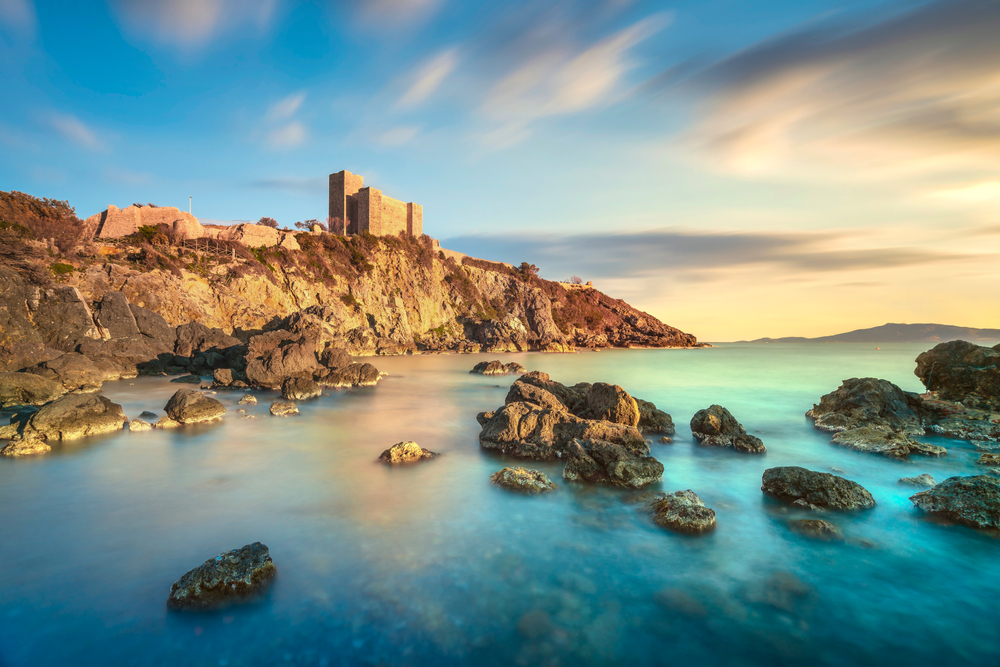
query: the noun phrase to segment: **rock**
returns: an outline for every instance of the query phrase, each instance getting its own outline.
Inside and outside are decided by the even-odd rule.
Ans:
[[[950,521],[969,526],[981,528],[1000,528],[1000,479],[987,475],[980,475],[968,477],[952,477],[947,479],[928,490],[920,492],[910,497],[911,502],[920,509]]]
[[[12,441],[0,450],[0,456],[11,457],[31,456],[45,454],[51,451],[51,447],[45,441],[35,437],[29,437]]]
[[[17,405],[42,405],[51,401],[66,393],[66,391],[60,383],[32,373],[20,373],[0,372],[0,407],[5,407]]]
[[[275,416],[286,416],[300,413],[295,403],[288,401],[274,401],[270,407],[270,413]]]
[[[250,385],[278,389],[287,377],[313,376],[318,371],[324,370],[316,358],[314,341],[303,334],[295,334],[286,330],[277,330],[256,335],[249,339],[248,347],[246,376]]]
[[[765,471],[762,478],[762,492],[788,502],[792,502],[800,499],[822,508],[841,510],[868,509],[875,506],[875,501],[869,492],[856,482],[827,473],[817,472],[794,466],[772,468]]]
[[[536,405],[542,408],[547,408],[558,411],[568,411],[567,407],[553,394],[547,390],[537,386],[516,380],[512,385],[505,399],[505,404],[520,402]]]
[[[226,368],[216,368],[213,373],[213,385],[217,387],[229,387],[235,380],[232,369]]]
[[[221,402],[196,390],[190,389],[179,389],[169,400],[164,409],[168,418],[183,424],[192,424],[212,421],[221,418],[227,411]]]
[[[806,416],[812,418],[816,427],[829,432],[837,432],[862,427],[882,426],[895,433],[907,435],[922,435],[924,431],[921,418],[922,401],[919,395],[903,391],[891,382],[874,378],[853,378],[844,381],[838,389],[822,397],[819,404],[806,412]]]
[[[537,371],[532,371],[521,376],[518,381],[544,389],[556,397],[566,408],[569,412],[577,416],[582,416],[587,409],[587,395],[591,385],[586,383],[580,383],[572,387],[568,387],[557,382],[551,380],[548,374]]]
[[[766,453],[766,448],[760,439],[747,433],[745,429],[732,415],[726,408],[718,405],[712,405],[707,409],[699,410],[693,417],[690,423],[690,427],[695,438],[704,446],[714,446],[731,447],[739,451],[750,453]]]
[[[552,491],[557,487],[543,472],[519,467],[506,467],[491,475],[491,484],[510,490],[534,494]]]
[[[93,361],[81,354],[73,352],[65,354],[27,369],[25,371],[59,383],[68,391],[94,392],[99,390],[105,380],[118,379],[120,376],[101,367]]]
[[[258,402],[257,397],[251,394],[247,394],[241,398],[238,402],[238,404],[243,405],[256,405]]]
[[[793,531],[808,537],[825,540],[840,539],[842,536],[839,530],[832,524],[824,520],[812,519],[801,519],[792,521],[789,525]]]
[[[297,377],[295,378],[287,378],[282,384],[282,397],[286,399],[295,401],[308,399],[320,396],[322,392],[319,386],[310,378]]]
[[[168,324],[162,316],[153,311],[135,304],[130,304],[129,307],[141,336],[149,340],[158,351],[164,353],[174,353],[177,336],[176,329]]]
[[[178,383],[201,384],[201,375],[192,374],[175,378],[169,381],[174,383]]]
[[[386,450],[378,457],[377,461],[389,464],[413,463],[422,460],[436,458],[438,454],[422,448],[417,443],[410,441],[398,443]]]
[[[664,437],[659,438],[658,442],[662,444],[672,444],[673,442],[672,438],[664,436]]]
[[[654,524],[680,532],[692,534],[702,534],[715,529],[717,525],[715,511],[707,507],[699,496],[690,490],[686,490],[664,495],[650,503],[648,508],[652,513]]]
[[[259,594],[278,571],[270,558],[267,547],[258,541],[238,549],[227,552],[206,561],[201,565],[185,574],[172,585],[167,604],[170,609],[202,609],[217,608],[231,603],[244,601]]]
[[[80,343],[88,339],[101,339],[102,337],[94,322],[93,315],[88,305],[76,287],[67,286],[43,291],[32,315],[35,327],[39,331],[46,346],[65,352],[73,352]]]
[[[219,328],[210,328],[198,322],[191,322],[177,327],[174,354],[181,357],[191,357],[197,352],[220,351],[241,345],[239,339],[229,335]]]
[[[501,319],[490,319],[483,322],[477,327],[474,340],[482,345],[483,350],[489,352],[507,352],[526,351],[530,349],[528,342],[528,331],[520,319],[512,314],[508,314]]]
[[[35,327],[33,309],[39,304],[41,290],[36,286],[28,284],[20,272],[8,266],[0,266],[0,333],[0,371],[13,372],[56,356],[61,352],[47,348],[40,333]]]
[[[943,400],[963,403],[968,407],[1000,411],[1000,345],[990,348],[958,340],[939,344],[930,350],[919,355],[916,360],[915,374],[929,391],[936,392],[938,397]]]
[[[628,394],[621,386],[599,382],[592,385],[587,394],[587,418],[632,426],[637,426],[640,418],[639,407],[635,399]]]
[[[906,458],[912,454],[928,456],[944,456],[948,451],[943,447],[921,443],[908,436],[891,431],[888,426],[863,426],[835,433],[831,440],[836,444],[857,451],[876,454],[892,458]]]
[[[353,363],[334,371],[328,371],[317,374],[316,379],[319,385],[330,387],[350,387],[375,386],[382,376],[376,367],[369,363]]]
[[[675,432],[675,428],[671,415],[661,410],[657,409],[653,403],[639,399],[635,399],[639,409],[640,415],[638,427],[642,433],[673,435]]]
[[[351,365],[353,361],[351,356],[346,349],[338,347],[329,346],[324,349],[319,358],[320,363],[326,368],[332,370],[337,370],[345,367]]]
[[[935,480],[930,474],[921,474],[914,477],[906,477],[898,479],[898,484],[914,486],[926,486],[930,487],[935,485]]]
[[[154,428],[152,424],[146,421],[139,419],[128,421],[129,425],[129,431],[134,432],[148,431]]]
[[[494,413],[490,411],[485,411],[477,414],[476,418],[481,427],[485,426],[493,417]]]
[[[983,453],[977,461],[977,465],[994,466],[1000,466],[1000,453]]]
[[[163,416],[154,424],[154,428],[165,429],[176,428],[181,426],[181,423],[167,416]]]
[[[30,433],[47,440],[70,440],[92,435],[96,435],[114,432],[122,429],[126,420],[122,407],[112,402],[105,397],[88,394],[71,394],[58,399],[42,407],[28,419],[24,427],[24,432],[26,436]]]
[[[491,376],[526,373],[526,370],[523,366],[515,362],[505,364],[498,360],[480,362],[469,372],[472,374],[479,374]]]
[[[565,480],[595,483],[606,483],[628,488],[638,488],[658,481],[662,478],[663,466],[653,457],[639,455],[619,445],[598,440],[586,440],[574,439],[566,449],[567,462],[562,474]]]
[[[94,314],[94,320],[100,328],[104,338],[118,339],[123,338],[139,338],[141,333],[126,296],[119,291],[110,291],[105,293],[98,305]]]
[[[156,414],[150,411],[144,411],[139,414],[139,419],[143,419],[147,420],[156,418]]]

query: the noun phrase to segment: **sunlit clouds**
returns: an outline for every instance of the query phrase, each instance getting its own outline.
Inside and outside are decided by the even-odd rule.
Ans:
[[[146,35],[158,41],[187,48],[198,47],[220,34],[250,27],[261,31],[269,26],[279,0],[114,0],[114,5],[131,30]]]

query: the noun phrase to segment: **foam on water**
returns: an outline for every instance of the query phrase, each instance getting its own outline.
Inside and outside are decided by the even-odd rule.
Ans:
[[[997,664],[1000,660],[1000,580],[994,574],[1000,543],[993,535],[927,521],[906,499],[918,489],[896,485],[897,478],[928,472],[937,479],[978,473],[970,443],[926,437],[949,448],[948,457],[897,462],[832,446],[802,414],[846,377],[881,376],[912,392],[922,390],[911,369],[923,345],[767,344],[692,350],[613,351],[572,355],[507,355],[568,385],[580,381],[612,381],[672,414],[679,429],[672,445],[651,445],[666,470],[660,490],[694,489],[717,514],[719,527],[712,535],[689,538],[658,529],[628,500],[635,493],[564,483],[559,462],[534,464],[560,485],[552,495],[524,497],[490,487],[489,474],[514,462],[479,449],[475,413],[500,406],[513,377],[488,378],[466,372],[489,355],[398,357],[373,360],[390,375],[377,388],[341,391],[301,404],[298,417],[271,418],[265,391],[256,406],[239,406],[240,392],[219,392],[229,411],[222,424],[106,436],[56,447],[48,457],[0,462],[0,666],[62,665],[619,664],[653,665],[686,661],[707,665]],[[823,514],[843,530],[846,542],[819,542],[796,536],[786,526],[796,514],[760,494],[761,473],[778,464],[839,471],[871,490],[879,505],[865,514]],[[210,556],[258,540],[268,545],[279,573],[262,602],[208,614],[168,613],[164,604],[172,581]],[[769,447],[765,457],[698,447],[686,426],[692,413],[715,402],[724,405]],[[134,418],[145,409],[159,412],[178,386],[153,377],[106,384],[104,393]],[[416,466],[392,469],[374,462],[381,450],[406,439],[444,455]],[[240,407],[258,419],[239,420]]]

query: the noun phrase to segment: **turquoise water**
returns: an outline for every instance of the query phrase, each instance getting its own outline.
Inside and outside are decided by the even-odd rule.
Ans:
[[[9,667],[63,665],[655,665],[687,662],[700,665],[999,664],[1000,660],[1000,578],[995,575],[1000,543],[996,536],[926,520],[906,499],[917,489],[896,485],[897,478],[928,472],[936,478],[976,473],[974,448],[967,442],[927,438],[950,449],[947,458],[895,462],[834,447],[802,414],[847,377],[876,376],[920,392],[912,360],[926,345],[742,344],[695,350],[610,351],[569,355],[504,355],[564,383],[609,381],[671,413],[679,429],[672,445],[650,445],[666,469],[660,490],[694,489],[717,513],[718,529],[708,536],[688,537],[662,531],[627,501],[634,493],[563,483],[559,463],[534,464],[560,485],[555,494],[526,498],[490,487],[489,474],[514,462],[479,449],[475,413],[500,406],[512,379],[468,375],[473,364],[496,355],[413,356],[372,360],[389,375],[376,388],[342,391],[302,404],[299,417],[275,419],[266,412],[271,396],[262,391],[254,420],[237,419],[239,393],[218,393],[230,410],[222,424],[94,438],[60,447],[44,458],[0,461],[0,666]],[[793,464],[824,471],[834,468],[871,490],[879,506],[861,515],[825,514],[846,534],[845,542],[816,542],[790,533],[786,522],[800,516],[762,497],[760,475],[769,467]],[[263,602],[208,614],[168,614],[164,604],[172,581],[210,556],[258,540],[267,544],[279,572]],[[761,457],[697,447],[686,424],[694,412],[715,402],[724,405],[769,448]],[[106,384],[104,393],[134,417],[146,409],[159,412],[177,386],[152,377]],[[373,462],[381,451],[400,440],[413,440],[444,456],[414,467],[391,469]]]

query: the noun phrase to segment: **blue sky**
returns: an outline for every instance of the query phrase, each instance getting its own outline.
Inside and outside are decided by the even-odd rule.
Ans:
[[[1000,327],[1000,205],[1000,3],[968,0],[953,2],[708,1],[663,3],[626,0],[488,3],[441,0],[370,0],[322,3],[216,0],[146,0],[70,3],[0,0],[0,67],[5,93],[0,112],[0,188],[69,200],[81,217],[136,201],[185,207],[190,194],[197,216],[220,221],[273,217],[283,224],[326,215],[326,174],[346,168],[393,197],[424,204],[426,232],[458,250],[512,262],[533,261],[549,279],[577,274],[704,339],[823,334],[892,321],[938,321],[967,326]]]

